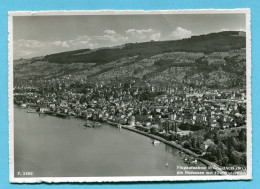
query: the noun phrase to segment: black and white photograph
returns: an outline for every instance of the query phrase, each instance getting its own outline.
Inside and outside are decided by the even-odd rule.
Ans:
[[[214,180],[247,180],[252,178],[251,121],[251,54],[250,9],[212,10],[144,11],[75,11],[9,12],[9,133],[10,163],[10,182],[19,183],[54,182],[128,182],[151,181]]]

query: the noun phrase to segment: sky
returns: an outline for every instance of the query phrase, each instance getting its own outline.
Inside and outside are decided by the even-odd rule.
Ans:
[[[13,16],[13,35],[14,59],[28,58],[61,52],[88,48],[93,49],[103,47],[108,47],[121,45],[126,43],[130,43],[150,41],[177,40],[185,38],[190,38],[191,36],[223,31],[245,31],[246,27],[246,22],[244,14],[160,14],[152,15],[81,15],[53,16]]]

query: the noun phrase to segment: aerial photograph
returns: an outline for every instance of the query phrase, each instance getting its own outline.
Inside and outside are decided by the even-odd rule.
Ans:
[[[198,14],[166,14],[156,13],[150,14],[127,14],[49,15],[13,16],[12,40],[13,50],[13,81],[12,86],[13,120],[14,178],[74,177],[101,178],[134,177],[147,177],[170,178],[200,176],[206,177],[246,175],[248,162],[247,132],[248,126],[247,63],[247,44],[246,13]]]

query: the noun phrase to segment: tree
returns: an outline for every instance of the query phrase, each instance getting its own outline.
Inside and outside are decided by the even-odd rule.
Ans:
[[[157,129],[153,127],[150,129],[150,130],[152,134],[155,134],[157,131]]]
[[[224,166],[228,165],[229,159],[227,156],[224,156],[222,159],[222,165]]]
[[[247,148],[246,143],[242,142],[240,142],[237,148],[239,149],[236,149],[240,152],[245,152]]]
[[[241,114],[246,114],[246,108],[241,105],[239,105],[238,108],[238,112]]]
[[[207,149],[205,158],[209,160],[210,161],[217,162],[217,146],[216,145],[212,145],[207,148]]]
[[[241,156],[241,164],[243,165],[247,165],[247,157],[246,153],[243,153]]]
[[[191,145],[190,141],[186,141],[183,146],[184,148],[191,149],[192,146]]]
[[[217,120],[219,124],[221,129],[223,129],[223,122],[224,122],[222,117],[221,117]]]
[[[237,151],[234,150],[234,151],[230,153],[229,159],[230,161],[228,162],[234,165],[240,165],[241,164],[241,160],[240,155]]]
[[[246,137],[247,139],[246,134],[246,129],[241,129],[238,136],[239,141],[246,141]]]
[[[214,143],[217,145],[219,145],[221,141],[221,140],[220,136],[216,133],[215,132],[214,139]]]
[[[222,158],[223,160],[221,149],[219,148],[217,148],[217,156],[218,162],[217,163],[221,165],[222,163]]]
[[[148,115],[148,113],[147,109],[144,108],[143,111],[143,115]]]
[[[204,140],[204,137],[200,135],[201,136],[197,136],[197,149],[202,149],[203,144]]]
[[[175,141],[176,138],[174,134],[171,134],[170,137],[170,141]]]
[[[191,145],[193,149],[196,149],[196,139],[197,138],[193,137],[191,139]]]
[[[237,149],[238,143],[235,137],[229,137],[227,143],[228,143],[228,147],[231,148],[231,147],[235,149],[233,150]]]

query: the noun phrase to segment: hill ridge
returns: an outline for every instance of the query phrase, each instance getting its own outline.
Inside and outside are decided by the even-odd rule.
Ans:
[[[67,75],[71,75],[77,80],[84,78],[95,81],[106,80],[108,81],[117,78],[121,79],[128,78],[134,78],[143,79],[155,82],[167,83],[176,82],[194,86],[223,87],[228,87],[245,86],[246,57],[246,53],[245,49],[246,45],[245,37],[240,35],[239,31],[226,31],[224,32],[214,33],[191,37],[191,38],[174,41],[155,41],[125,44],[119,47],[93,49],[82,49],[78,50],[52,54],[37,58],[18,60],[14,65],[15,81],[59,78]],[[218,74],[222,77],[218,79]]]

